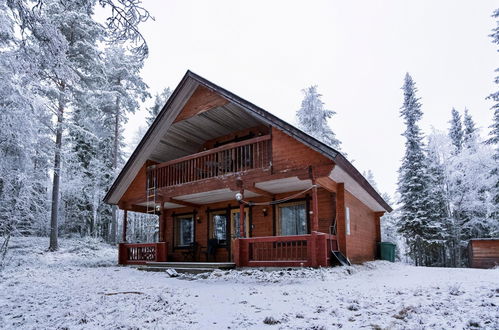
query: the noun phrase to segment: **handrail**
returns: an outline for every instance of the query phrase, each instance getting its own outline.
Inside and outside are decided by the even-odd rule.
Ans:
[[[242,240],[246,240],[252,242],[274,242],[283,241],[281,242],[296,241],[302,240],[304,241],[311,236],[310,234],[307,234],[303,235],[297,235],[277,236],[269,236],[259,237],[243,238],[239,238]]]
[[[189,160],[223,151],[238,147],[252,144],[263,141],[270,140],[272,136],[268,135],[258,137],[238,142],[229,143],[229,144],[211,149],[203,151],[165,162],[151,166],[152,169],[156,169],[184,161]]]

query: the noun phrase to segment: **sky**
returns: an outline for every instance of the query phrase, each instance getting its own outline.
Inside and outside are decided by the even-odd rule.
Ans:
[[[424,115],[421,125],[426,134],[433,129],[447,130],[452,107],[462,112],[467,107],[485,136],[492,121],[491,101],[485,98],[498,87],[493,84],[495,68],[499,67],[497,48],[488,36],[496,23],[491,16],[499,1],[463,1],[459,0],[419,1],[335,1],[160,1],[144,0],[143,4],[155,18],[140,26],[151,51],[141,74],[153,95],[166,87],[175,88],[187,70],[191,70],[291,123],[296,123],[295,116],[303,97],[302,89],[317,84],[327,108],[337,112],[329,124],[342,143],[342,150],[361,172],[371,170],[380,190],[393,195],[396,190],[397,174],[404,151],[403,122],[399,115],[403,99],[401,88],[405,73],[409,72],[416,81]],[[126,134],[130,141],[140,125],[145,125],[145,109],[134,115],[126,126]]]

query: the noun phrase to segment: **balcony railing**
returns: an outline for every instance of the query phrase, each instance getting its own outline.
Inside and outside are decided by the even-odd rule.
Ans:
[[[232,143],[219,147],[149,167],[148,172],[148,188],[156,187],[157,188],[173,186],[219,176],[255,169],[260,169],[270,167],[271,163],[271,135],[263,136],[239,142]]]

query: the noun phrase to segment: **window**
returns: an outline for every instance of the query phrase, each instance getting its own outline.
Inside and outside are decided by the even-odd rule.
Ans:
[[[307,234],[308,232],[306,209],[306,202],[304,201],[282,204],[278,206],[278,235],[286,236],[291,235],[300,235]]]
[[[227,243],[227,211],[223,210],[225,211],[210,212],[210,238],[217,239],[219,243],[223,245]]]
[[[175,217],[176,225],[176,246],[181,247],[189,246],[190,244],[194,242],[194,218],[192,214],[188,215],[184,215]]]

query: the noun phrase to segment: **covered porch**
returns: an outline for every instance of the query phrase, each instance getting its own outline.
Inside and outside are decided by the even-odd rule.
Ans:
[[[185,183],[172,187],[158,187],[155,205],[148,205],[146,200],[125,208],[124,215],[122,243],[120,243],[120,264],[143,264],[159,262],[232,262],[239,267],[309,267],[328,266],[332,264],[331,252],[340,250],[335,228],[344,226],[336,221],[344,216],[343,184],[336,185],[327,175],[332,171],[333,165],[274,173],[267,169],[255,169],[214,178],[207,178],[191,183]],[[145,212],[149,209],[158,215],[159,234],[157,243],[130,243],[126,241],[127,208]],[[313,173],[319,173],[320,177],[316,178]],[[236,200],[239,193],[242,200]]]

